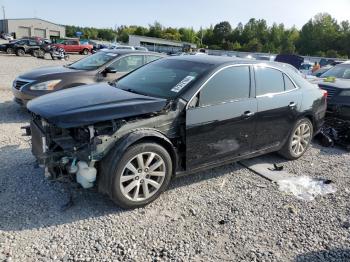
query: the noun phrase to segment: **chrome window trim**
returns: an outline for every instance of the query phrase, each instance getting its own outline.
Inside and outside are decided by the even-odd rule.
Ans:
[[[216,105],[220,104],[233,102],[237,101],[241,101],[241,99],[238,99],[228,100],[218,103],[211,105],[207,105],[199,107],[193,107],[189,108],[189,106],[194,98],[198,95],[198,94],[209,81],[220,72],[228,68],[233,67],[245,66],[249,68],[250,66],[251,68],[251,64],[236,64],[232,65],[228,65],[221,68],[212,74],[200,87],[191,98],[187,104],[186,106],[186,110],[190,109],[201,108]],[[252,87],[252,83],[250,83],[250,88]],[[250,75],[251,77],[251,73],[250,71]],[[251,89],[250,92],[251,94]],[[243,98],[246,99],[248,98]]]
[[[266,97],[270,97],[276,95],[284,94],[286,93],[293,92],[300,89],[300,88],[290,76],[287,72],[282,71],[280,68],[270,65],[262,63],[260,64],[253,64],[249,63],[251,64],[234,64],[223,67],[218,70],[209,78],[205,81],[191,98],[187,104],[186,106],[186,110],[190,109],[206,107],[226,103],[235,102],[243,100],[244,99],[237,99],[224,101],[220,103],[217,103],[212,105],[208,105],[200,107],[189,107],[192,101],[198,94],[209,81],[217,74],[223,70],[224,70],[231,67],[237,67],[241,66],[254,67],[254,71],[256,67],[262,67],[269,68],[277,70],[288,77],[295,87],[296,88],[292,90],[282,91],[284,92],[270,93],[266,94],[257,96],[255,91],[255,98]],[[254,86],[256,88],[256,80],[254,84],[254,85],[251,84],[251,88]],[[254,81],[255,79],[255,71],[254,72]],[[252,74],[252,72],[249,73]]]
[[[255,68],[254,69],[257,67],[262,67],[274,69],[286,75],[290,80],[293,84],[295,88],[294,89],[281,92],[269,93],[261,95],[256,96],[256,98],[265,97],[270,97],[276,95],[284,94],[286,93],[293,92],[300,89],[300,88],[290,76],[289,74],[276,67],[270,65],[264,64],[259,64],[255,65],[251,65]],[[255,74],[254,77],[255,79]]]

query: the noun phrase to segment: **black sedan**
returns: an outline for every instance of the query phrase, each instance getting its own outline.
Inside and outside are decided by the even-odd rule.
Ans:
[[[28,109],[34,114],[31,124],[32,150],[41,165],[46,166],[46,175],[53,177],[76,174],[77,181],[84,187],[91,187],[96,183],[100,191],[109,195],[115,203],[125,208],[131,208],[143,206],[156,199],[168,186],[172,176],[202,170],[227,163],[276,151],[289,159],[297,159],[305,153],[313,136],[322,124],[326,109],[326,93],[308,82],[288,66],[273,62],[262,62],[210,56],[184,56],[163,59],[151,63],[123,77],[113,85],[99,84],[65,90],[37,98],[28,104]]]
[[[15,41],[1,45],[0,46],[0,51],[6,52],[8,54],[15,54],[18,56],[22,56],[26,54],[31,54],[32,56],[33,51],[39,49],[42,44],[42,40],[28,39],[22,39]]]
[[[12,90],[16,102],[21,105],[25,105],[33,98],[60,90],[83,85],[101,82],[113,81],[143,65],[150,62],[164,57],[164,55],[158,53],[127,50],[107,50],[100,51],[93,55],[84,58],[76,62],[66,66],[46,67],[33,70],[19,76],[14,80]]]
[[[328,93],[328,110],[331,115],[338,117],[344,120],[350,120],[350,61],[345,63],[339,64],[334,67],[330,69],[320,76],[323,79],[315,81],[319,86],[322,89],[326,90]]]

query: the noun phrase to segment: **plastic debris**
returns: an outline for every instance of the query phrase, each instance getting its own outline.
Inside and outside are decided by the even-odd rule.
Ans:
[[[302,176],[298,177],[290,177],[285,179],[279,180],[277,182],[280,191],[293,194],[295,196],[299,199],[307,201],[313,201],[317,195],[322,195],[331,194],[336,192],[336,188],[331,180],[319,179],[311,178],[307,176]]]
[[[273,166],[275,167],[271,168],[267,168],[271,171],[282,171],[284,167],[285,166],[274,163]]]

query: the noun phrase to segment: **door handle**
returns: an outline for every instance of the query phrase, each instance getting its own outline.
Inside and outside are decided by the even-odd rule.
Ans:
[[[289,106],[291,109],[295,108],[297,104],[294,102],[290,102]]]
[[[242,117],[245,119],[249,118],[255,115],[255,113],[250,111],[247,111],[243,113]]]

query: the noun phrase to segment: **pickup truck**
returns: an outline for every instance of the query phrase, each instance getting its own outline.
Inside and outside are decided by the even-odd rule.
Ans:
[[[71,53],[75,52],[86,55],[92,51],[93,47],[93,45],[87,44],[81,44],[79,40],[66,40],[62,42],[53,45],[59,48],[63,48],[67,53]]]

